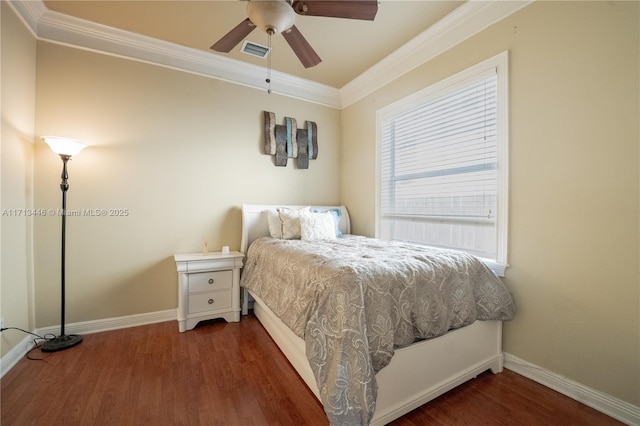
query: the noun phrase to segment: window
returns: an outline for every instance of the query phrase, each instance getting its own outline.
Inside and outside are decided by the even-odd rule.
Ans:
[[[507,260],[508,167],[507,112],[507,51],[380,110],[377,115],[378,139],[377,236],[382,239],[398,240],[466,251],[484,259],[498,274],[503,275]]]

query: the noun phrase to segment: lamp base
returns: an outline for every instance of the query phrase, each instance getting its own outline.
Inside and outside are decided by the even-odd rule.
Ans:
[[[78,335],[60,335],[53,339],[47,341],[41,346],[41,350],[45,352],[52,352],[64,350],[69,348],[78,344],[82,341],[82,336]]]

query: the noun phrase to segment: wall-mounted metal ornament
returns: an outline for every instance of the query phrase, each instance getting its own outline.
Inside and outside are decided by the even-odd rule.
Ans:
[[[296,164],[299,169],[308,169],[309,165],[309,160],[317,158],[318,151],[317,136],[317,126],[315,122],[305,121],[305,127],[302,129],[298,129],[296,120],[289,117],[285,117],[285,125],[279,125],[275,123],[275,114],[264,110],[265,155],[275,155],[275,166],[286,166],[289,157],[297,160]]]

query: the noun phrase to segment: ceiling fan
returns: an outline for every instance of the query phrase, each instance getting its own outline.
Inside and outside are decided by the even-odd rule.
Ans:
[[[374,20],[378,7],[378,0],[249,0],[246,10],[248,18],[244,20],[214,44],[211,49],[221,52],[229,52],[241,41],[257,27],[269,35],[281,33],[305,68],[312,67],[320,63],[321,59],[294,24],[296,14],[311,16],[329,17],[364,20]]]

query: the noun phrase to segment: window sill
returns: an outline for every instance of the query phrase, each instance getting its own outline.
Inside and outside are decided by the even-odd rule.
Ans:
[[[505,272],[508,266],[509,265],[505,264],[499,263],[493,260],[485,258],[480,258],[497,276],[501,277],[505,277]]]

